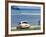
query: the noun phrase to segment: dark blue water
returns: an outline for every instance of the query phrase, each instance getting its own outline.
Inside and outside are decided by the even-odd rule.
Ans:
[[[38,25],[40,19],[40,15],[35,16],[37,15],[30,15],[32,16],[28,15],[11,15],[11,20],[12,26],[16,25],[15,26],[19,24],[19,22],[24,21],[29,21],[27,22],[31,25]]]

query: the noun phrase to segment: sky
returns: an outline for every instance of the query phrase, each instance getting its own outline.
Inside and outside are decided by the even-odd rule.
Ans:
[[[18,25],[19,23],[19,22],[23,21],[27,21],[30,25],[38,25],[40,20],[40,7],[32,6],[11,6],[11,26],[13,27]]]
[[[12,6],[11,8],[13,9],[14,7],[14,9],[18,8],[21,9],[40,9],[40,7],[34,6]]]

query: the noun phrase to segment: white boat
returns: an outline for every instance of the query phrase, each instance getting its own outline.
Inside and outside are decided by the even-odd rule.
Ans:
[[[27,21],[22,21],[18,24],[17,28],[29,28],[30,27],[30,23],[29,25]]]

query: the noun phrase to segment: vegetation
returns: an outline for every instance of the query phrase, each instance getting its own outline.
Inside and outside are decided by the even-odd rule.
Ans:
[[[11,29],[11,31],[25,31],[36,30],[40,30],[40,27],[36,27],[38,28],[32,28],[20,29]]]

